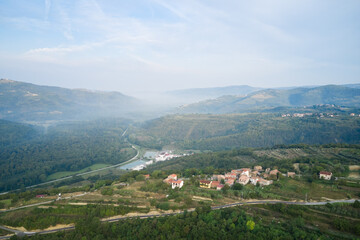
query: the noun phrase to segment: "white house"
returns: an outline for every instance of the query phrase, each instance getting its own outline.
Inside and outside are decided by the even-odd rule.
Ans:
[[[245,176],[250,177],[251,169],[249,168],[243,168],[241,169],[242,171],[241,175],[247,175]]]
[[[331,180],[332,174],[331,172],[321,171],[320,170],[319,178],[322,179],[327,180]]]
[[[172,185],[172,189],[178,188],[182,188],[182,187],[184,183],[184,181],[182,180],[172,180],[171,183]]]

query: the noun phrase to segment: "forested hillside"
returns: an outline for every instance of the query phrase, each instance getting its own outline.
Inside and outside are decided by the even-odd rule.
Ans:
[[[56,172],[67,171],[74,171],[82,169],[96,163],[100,163],[113,164],[128,160],[137,153],[121,136],[126,128],[126,122],[122,120],[112,120],[110,121],[101,121],[76,123],[60,125],[49,129],[47,134],[39,136],[32,140],[23,143],[19,145],[13,145],[3,146],[0,157],[0,191],[18,188],[44,182],[48,176]],[[10,127],[15,123],[9,123]]]
[[[35,127],[30,125],[13,122],[8,121],[0,119],[0,148],[2,148],[11,145],[15,145],[20,144],[26,141],[32,140],[40,135],[39,129]]]
[[[170,144],[187,149],[212,150],[220,150],[231,149],[241,147],[269,147],[279,144],[293,144],[300,143],[315,144],[338,143],[360,143],[360,117],[351,117],[345,114],[332,117],[321,117],[317,114],[303,117],[282,117],[278,114],[238,114],[216,115],[206,115],[194,114],[192,115],[172,115],[150,121],[145,124],[139,129],[134,129],[129,138],[132,142],[149,147],[158,148]]]

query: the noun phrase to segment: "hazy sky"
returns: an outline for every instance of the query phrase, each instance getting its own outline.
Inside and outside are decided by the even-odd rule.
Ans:
[[[253,86],[268,87],[354,83],[360,83],[360,0],[301,0],[295,1],[289,0],[277,1],[235,0],[231,1],[207,0],[200,1],[192,0],[73,0],[69,1],[51,0],[0,0],[0,78],[5,78],[45,85],[104,90],[114,90],[129,94],[145,91],[248,84]]]

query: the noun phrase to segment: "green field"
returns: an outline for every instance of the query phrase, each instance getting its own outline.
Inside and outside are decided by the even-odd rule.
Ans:
[[[11,206],[11,199],[3,199],[5,200],[0,200],[0,203],[4,204],[5,207],[9,206],[10,204]]]
[[[101,163],[99,164],[95,164],[88,167],[80,170],[78,171],[69,171],[59,172],[52,174],[47,177],[47,181],[53,180],[69,176],[77,174],[82,173],[99,169],[106,167],[111,166],[110,164],[105,164]]]

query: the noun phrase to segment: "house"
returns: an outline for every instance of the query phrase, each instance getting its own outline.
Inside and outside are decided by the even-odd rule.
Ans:
[[[200,187],[203,188],[211,188],[211,185],[212,181],[204,180],[200,180],[199,183],[200,183]]]
[[[230,171],[232,172],[230,173],[241,174],[242,173],[242,169],[235,169]]]
[[[217,188],[218,185],[220,185],[220,181],[212,181],[211,184],[211,188]]]
[[[177,174],[172,174],[168,176],[168,179],[177,180]]]
[[[269,175],[275,175],[275,176],[279,173],[281,172],[276,169],[273,170],[272,169],[269,173]]]
[[[171,181],[172,189],[178,188],[182,188],[182,187],[184,183],[184,181],[182,180],[171,180],[170,183]]]
[[[249,177],[245,175],[241,175],[238,181],[239,184],[246,185],[250,180],[250,178]]]
[[[329,180],[331,180],[332,174],[331,172],[324,171],[320,171],[319,176],[320,179]]]
[[[221,179],[225,179],[225,176],[223,175],[213,175],[212,179],[213,177],[213,181],[214,180],[220,181]]]
[[[254,166],[254,170],[257,171],[262,171],[262,169],[263,171],[262,166],[257,165],[259,166]]]
[[[219,184],[216,188],[216,190],[222,190],[222,189],[224,186],[225,185]]]
[[[271,180],[266,180],[262,178],[258,178],[258,181],[256,182],[258,182],[260,186],[267,186],[273,183],[273,181]]]
[[[256,177],[254,178],[250,178],[250,183],[254,185],[256,185],[259,179],[260,178]]]
[[[269,174],[267,173],[263,173],[262,176],[264,178],[268,178],[269,176]]]
[[[250,175],[252,176],[250,177],[255,177],[259,175],[259,172],[257,171],[252,171]]]
[[[287,177],[295,178],[294,177],[296,176],[296,173],[294,172],[287,172]]]
[[[230,172],[225,174],[225,180],[227,178],[231,178],[236,179],[237,178],[237,174],[235,173]]]
[[[250,177],[251,169],[249,168],[242,168],[241,171],[242,169],[241,175],[247,175],[245,176]]]
[[[145,174],[144,177],[145,181],[146,180],[150,179],[150,175],[149,174]]]
[[[270,172],[270,168],[266,168],[265,173],[269,173]]]
[[[175,180],[176,182],[177,178],[177,175],[176,174],[172,174],[170,175],[165,179],[162,181],[169,184],[172,184],[172,181]]]
[[[230,185],[228,186],[232,186],[234,184],[235,180],[236,179],[231,178],[227,178],[229,179],[226,179],[225,184]]]

